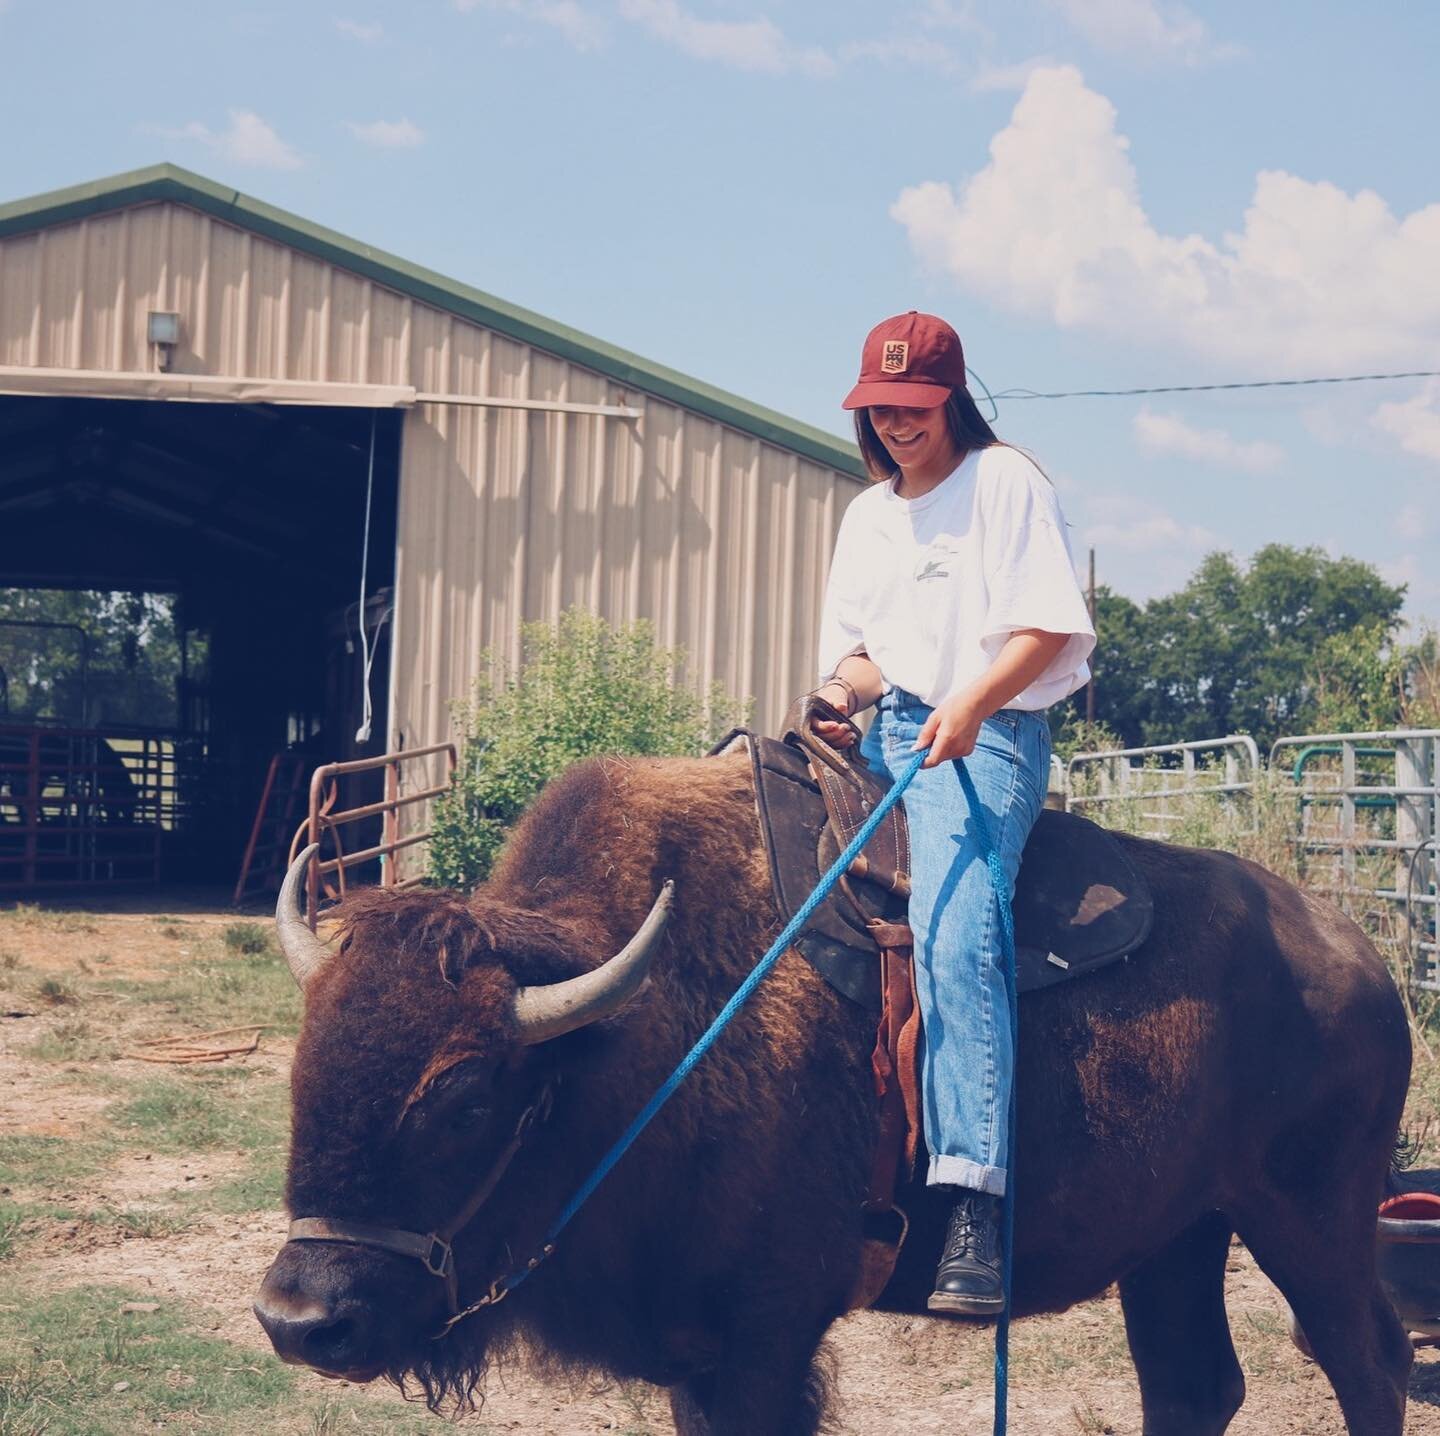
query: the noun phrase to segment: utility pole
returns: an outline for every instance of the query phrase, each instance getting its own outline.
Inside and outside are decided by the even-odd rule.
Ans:
[[[1093,546],[1089,550],[1089,567],[1088,606],[1091,623],[1094,629],[1096,621],[1095,550]],[[1095,721],[1095,656],[1092,654],[1090,679],[1086,686],[1086,725],[1093,725]],[[1098,629],[1097,631],[1097,652],[1098,650]]]

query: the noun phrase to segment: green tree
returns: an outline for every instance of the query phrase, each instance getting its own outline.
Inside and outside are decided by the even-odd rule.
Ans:
[[[1379,669],[1396,658],[1395,636],[1405,589],[1387,584],[1373,567],[1354,558],[1332,558],[1322,550],[1273,544],[1261,548],[1246,566],[1227,553],[1210,553],[1178,592],[1151,600],[1143,609],[1105,589],[1097,592],[1096,716],[1132,747],[1250,732],[1263,746],[1282,734],[1319,730],[1322,712],[1339,717],[1341,688],[1364,681],[1366,697],[1349,700],[1352,713],[1389,711],[1381,691],[1426,691],[1423,660],[1416,652],[1404,660],[1414,676],[1383,678]],[[1083,711],[1083,691],[1072,703]],[[1386,724],[1398,721],[1398,707]]]
[[[1314,730],[1324,732],[1353,732],[1388,728],[1400,724],[1404,653],[1390,644],[1388,631],[1382,624],[1366,624],[1325,638],[1312,657],[1308,670],[1314,693]]]
[[[0,589],[0,720],[108,727],[131,725],[170,727],[177,722],[177,685],[182,665],[175,597],[163,594],[72,590]],[[192,639],[191,662],[203,659],[204,642]]]
[[[1052,738],[1057,754],[1063,745],[1067,752],[1094,748],[1089,739],[1103,737],[1107,747],[1136,746],[1143,742],[1144,725],[1155,687],[1149,664],[1145,611],[1131,599],[1115,593],[1108,585],[1097,585],[1095,596],[1096,627],[1101,639],[1091,664],[1095,689],[1096,734],[1089,734],[1084,719],[1086,696],[1083,688],[1070,705],[1059,705],[1051,711]]]
[[[1440,633],[1433,626],[1425,625],[1421,630],[1418,639],[1403,650],[1403,661],[1400,679],[1400,699],[1401,719],[1406,727],[1440,728]]]
[[[658,647],[652,625],[644,621],[617,628],[581,609],[570,609],[555,624],[533,623],[523,631],[523,663],[511,674],[490,654],[484,664],[495,677],[478,682],[471,700],[455,704],[452,717],[461,743],[454,789],[437,801],[429,850],[429,878],[446,886],[471,887],[487,875],[506,833],[548,781],[582,757],[597,755],[697,755],[743,719],[749,703],[732,701],[717,684],[703,697],[683,680],[683,652]]]

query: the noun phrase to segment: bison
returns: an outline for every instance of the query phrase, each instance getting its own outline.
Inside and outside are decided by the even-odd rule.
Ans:
[[[418,1384],[432,1407],[469,1403],[495,1362],[519,1353],[554,1368],[641,1379],[669,1388],[676,1430],[690,1436],[803,1436],[820,1428],[828,1398],[820,1343],[854,1291],[862,1255],[861,1207],[875,1122],[870,1020],[789,952],[524,1283],[451,1324],[449,1319],[539,1256],[545,1230],[603,1153],[698,1037],[778,930],[746,757],[586,761],[552,784],[517,830],[492,878],[470,898],[427,890],[363,891],[341,908],[338,951],[318,942],[296,911],[294,873],[278,908],[282,942],[306,997],[295,1063],[287,1205],[299,1224],[267,1273],[254,1308],[280,1357],[337,1377]],[[1121,837],[1154,892],[1154,929],[1131,960],[1021,1000],[1014,1312],[1058,1311],[1118,1283],[1149,1436],[1212,1436],[1225,1430],[1245,1396],[1222,1301],[1227,1249],[1236,1232],[1291,1304],[1356,1436],[1401,1436],[1412,1347],[1375,1278],[1375,1216],[1407,1088],[1410,1057],[1407,1017],[1384,964],[1362,932],[1335,908],[1234,855]],[[920,1185],[902,1194],[912,1230],[879,1308],[923,1315],[946,1208]],[[674,883],[674,911],[664,932],[656,897]],[[453,1273],[431,1234],[453,1232]]]

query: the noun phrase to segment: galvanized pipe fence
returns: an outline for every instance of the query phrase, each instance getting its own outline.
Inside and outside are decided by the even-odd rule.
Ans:
[[[1440,728],[1286,736],[1273,744],[1264,762],[1250,735],[1075,754],[1064,767],[1062,787],[1067,808],[1147,836],[1183,839],[1185,824],[1195,822],[1197,801],[1214,803],[1235,834],[1255,834],[1259,819],[1257,799],[1261,785],[1289,817],[1289,839],[1306,886],[1343,900],[1372,927],[1385,927],[1402,942],[1415,986],[1440,993],[1440,945],[1437,941],[1437,911],[1440,907]]]

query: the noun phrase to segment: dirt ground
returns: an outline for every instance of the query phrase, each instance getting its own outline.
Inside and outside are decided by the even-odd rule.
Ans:
[[[143,1065],[121,1056],[60,1058],[40,1040],[74,1019],[90,973],[142,983],[164,977],[202,950],[213,953],[235,914],[198,903],[173,906],[168,918],[141,910],[0,914],[0,1007],[0,1137],[82,1137],[100,1128],[116,1082],[148,1075]],[[258,1365],[274,1359],[249,1310],[251,1295],[284,1236],[282,1212],[203,1210],[196,1215],[178,1230],[78,1222],[32,1223],[1,1270],[41,1295],[80,1285],[112,1284],[142,1291],[164,1306],[182,1307],[195,1327],[244,1347]],[[992,1331],[963,1324],[860,1313],[836,1325],[829,1344],[839,1370],[838,1430],[860,1436],[990,1430]],[[1060,1315],[1018,1324],[1013,1336],[1010,1430],[1018,1436],[1100,1433],[1139,1436],[1139,1397],[1126,1350],[1118,1301],[1112,1293]],[[1233,1249],[1226,1299],[1250,1394],[1230,1430],[1237,1436],[1343,1436],[1344,1427],[1325,1377],[1290,1345],[1283,1302],[1242,1248]],[[646,1387],[549,1385],[515,1370],[488,1392],[482,1412],[459,1423],[464,1430],[567,1436],[601,1432],[659,1433],[671,1430],[665,1396]],[[222,1150],[148,1151],[131,1143],[93,1169],[50,1184],[46,1199],[75,1210],[97,1203],[133,1214],[165,1213],[182,1194],[213,1191],[243,1167],[242,1155]],[[1440,1355],[1431,1347],[1418,1351],[1407,1432],[1440,1434]],[[252,1068],[251,1086],[283,1083],[291,1044],[285,1037],[266,1035],[256,1055],[231,1061]],[[45,977],[76,984],[81,997],[52,1006],[33,999]],[[394,1390],[378,1386],[365,1395],[410,1417]],[[124,1002],[100,1009],[107,1027],[131,1022]],[[331,1385],[306,1373],[301,1391]],[[36,1195],[5,1190],[12,1200]]]

